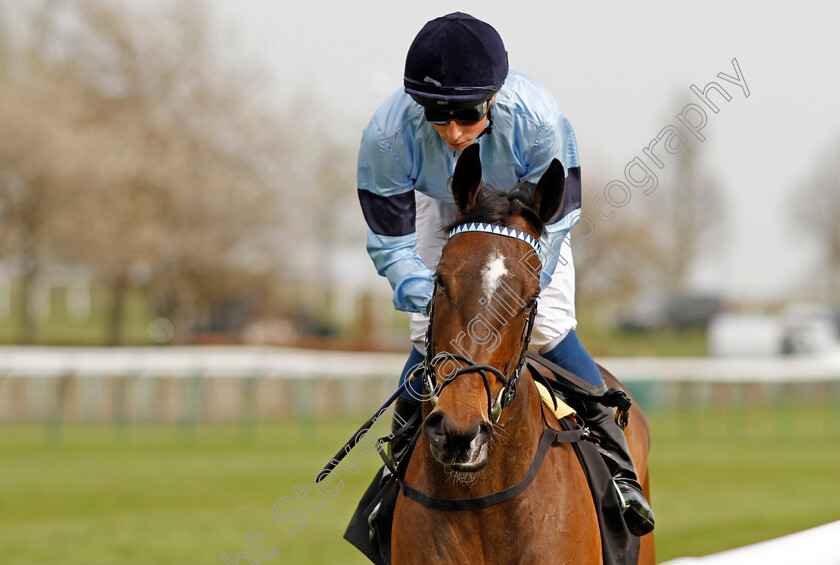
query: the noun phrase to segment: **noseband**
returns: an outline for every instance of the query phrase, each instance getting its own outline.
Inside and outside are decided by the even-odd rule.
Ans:
[[[510,360],[506,366],[504,372],[492,366],[473,362],[467,355],[444,352],[435,354],[433,350],[432,337],[435,299],[437,292],[437,281],[435,283],[428,313],[429,321],[425,337],[425,359],[423,365],[417,368],[411,378],[415,378],[421,372],[425,392],[428,396],[432,406],[435,406],[443,389],[461,375],[476,372],[482,377],[488,400],[488,413],[492,422],[498,422],[503,408],[509,405],[515,398],[518,384],[526,361],[526,356],[537,310],[537,298],[532,299],[526,307],[525,313],[527,318],[519,341],[522,345],[518,360],[512,372]],[[527,243],[539,254],[540,250],[539,242],[530,235],[515,229],[491,224],[477,223],[469,223],[457,227],[450,232],[450,238],[460,233],[469,232],[483,232],[518,239]],[[437,386],[434,370],[436,365],[447,359],[465,364]],[[494,400],[487,373],[492,373],[502,384],[502,388]]]

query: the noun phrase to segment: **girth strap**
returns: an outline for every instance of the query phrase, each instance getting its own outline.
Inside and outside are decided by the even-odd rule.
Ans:
[[[510,500],[524,491],[534,480],[542,464],[547,451],[553,444],[578,442],[587,438],[589,432],[588,428],[562,431],[549,427],[544,430],[537,451],[535,458],[527,474],[518,482],[510,487],[494,493],[480,497],[453,499],[438,498],[423,493],[400,481],[400,487],[402,494],[428,508],[447,511],[483,509]]]

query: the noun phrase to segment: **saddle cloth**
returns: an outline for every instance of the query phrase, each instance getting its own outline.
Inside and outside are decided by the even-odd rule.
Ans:
[[[542,384],[534,380],[537,389],[543,402],[554,415],[558,421],[567,416],[573,415],[577,412],[567,404],[560,398]],[[556,401],[556,409],[554,403]]]

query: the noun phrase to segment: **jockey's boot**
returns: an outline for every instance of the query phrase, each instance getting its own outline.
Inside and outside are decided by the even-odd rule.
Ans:
[[[624,519],[630,532],[638,537],[644,535],[654,530],[654,515],[639,483],[629,452],[629,448],[625,435],[615,420],[615,410],[595,402],[583,402],[584,413],[580,414],[589,428],[592,436],[598,440],[599,450],[611,473],[618,493]]]
[[[388,453],[392,463],[396,466],[405,454],[420,424],[420,417],[401,433],[396,435],[404,426],[420,409],[421,403],[419,399],[423,398],[422,379],[412,380],[412,376],[424,362],[425,354],[412,345],[407,361],[404,366],[399,379],[400,385],[406,386],[405,392],[397,398],[393,405],[394,409]]]
[[[388,443],[388,456],[394,466],[398,466],[406,454],[413,438],[421,422],[420,416],[400,434],[395,435],[420,409],[421,403],[401,396],[394,402],[394,414],[391,425],[391,439]],[[368,518],[370,540],[373,544],[375,538],[376,526],[382,503],[380,502],[372,511]],[[380,480],[380,488],[384,487],[392,473],[388,467],[384,465],[382,476]]]
[[[394,414],[391,426],[391,438],[388,451],[389,457],[395,466],[403,459],[421,422],[419,417],[399,435],[394,435],[412,418],[416,412],[420,410],[421,403],[414,400],[399,396],[394,404]]]
[[[638,482],[625,436],[614,419],[615,410],[599,403],[585,401],[573,403],[589,428],[593,437],[599,441],[599,449],[612,475],[622,507],[622,512],[629,531],[635,535],[640,536],[652,531],[654,526],[654,516]],[[568,370],[588,383],[588,391],[593,394],[600,395],[608,391],[599,368],[580,341],[575,331],[571,330],[569,334],[540,354],[560,368]],[[565,379],[561,374],[555,374],[559,380]]]

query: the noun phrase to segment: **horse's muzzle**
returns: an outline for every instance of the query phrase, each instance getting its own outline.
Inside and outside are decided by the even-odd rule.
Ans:
[[[480,420],[462,430],[456,427],[448,417],[442,411],[433,411],[426,419],[423,425],[423,432],[430,445],[430,450],[434,458],[442,464],[451,466],[455,470],[465,472],[474,472],[483,469],[487,462],[488,442],[491,436],[492,430],[491,424],[484,420]]]

